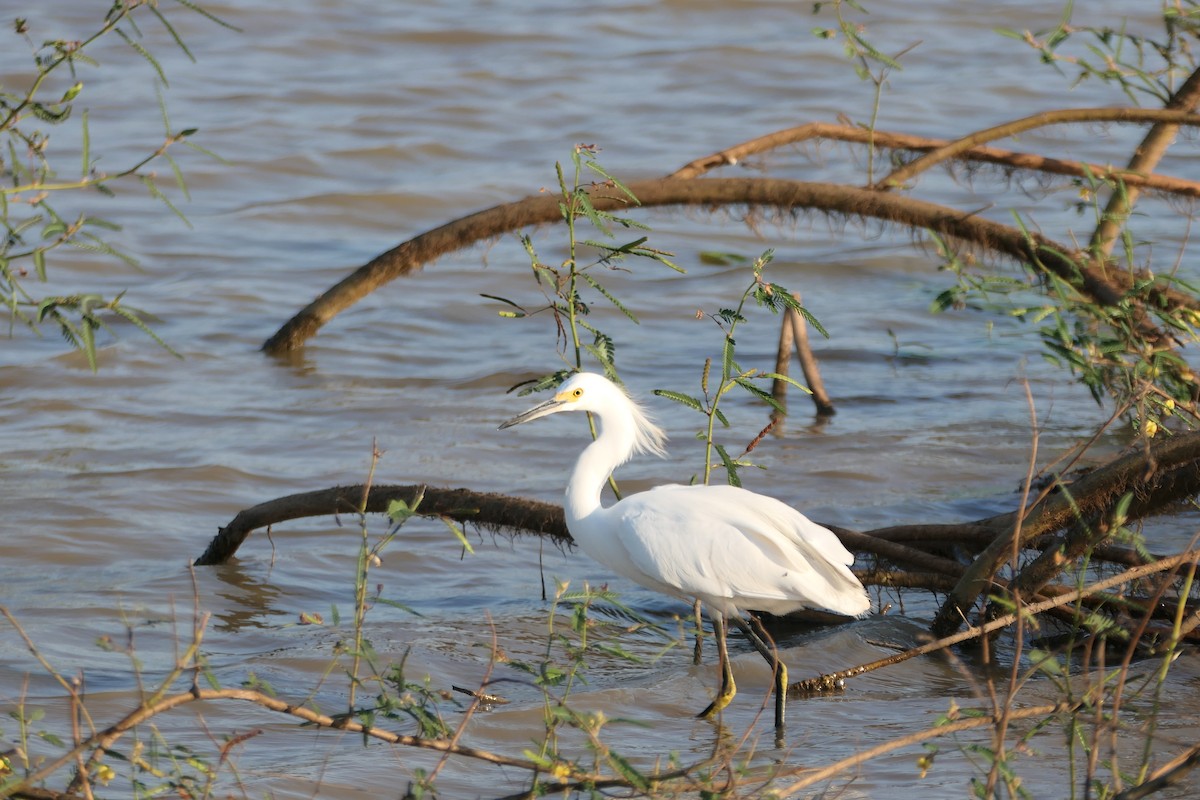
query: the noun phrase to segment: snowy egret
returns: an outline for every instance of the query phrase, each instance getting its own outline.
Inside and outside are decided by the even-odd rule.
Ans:
[[[599,374],[576,373],[563,383],[553,398],[501,424],[502,429],[559,412],[587,411],[599,421],[598,435],[579,456],[566,487],[565,520],[575,543],[596,561],[643,586],[671,596],[704,602],[711,618],[720,661],[721,685],[715,700],[698,716],[711,717],[730,703],[736,690],[728,658],[725,634],[726,621],[734,622],[771,666],[775,677],[775,722],[782,730],[788,672],[774,650],[744,621],[743,612],[757,611],[780,615],[805,608],[823,609],[855,617],[870,608],[865,590],[849,569],[854,559],[836,536],[781,501],[729,485],[667,485],[629,496],[606,508],[601,505],[601,490],[613,471],[638,451],[664,456],[665,434],[623,390]]]

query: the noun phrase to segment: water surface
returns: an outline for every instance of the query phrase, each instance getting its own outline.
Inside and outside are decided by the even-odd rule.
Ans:
[[[92,717],[106,722],[130,707],[133,686],[128,658],[93,646],[100,635],[122,641],[128,624],[148,676],[167,668],[191,623],[194,587],[187,565],[237,510],[284,494],[364,481],[376,442],[379,482],[459,486],[558,501],[565,472],[587,435],[576,420],[554,420],[500,433],[495,426],[530,402],[504,393],[515,382],[560,367],[551,317],[500,320],[494,294],[536,306],[540,297],[514,236],[447,256],[344,312],[293,358],[268,359],[257,348],[293,313],[359,263],[441,222],[554,185],[554,168],[580,142],[599,144],[602,164],[628,180],[653,176],[745,139],[809,121],[868,120],[873,94],[838,49],[809,32],[831,21],[787,2],[389,3],[299,1],[284,8],[259,1],[207,6],[242,32],[170,10],[198,63],[187,62],[152,22],[144,33],[172,82],[165,94],[176,127],[200,127],[198,141],[226,160],[182,154],[191,200],[177,197],[190,228],[130,185],[96,211],[125,226],[112,239],[140,260],[138,269],[78,252],[51,264],[53,284],[116,294],[160,317],[154,329],[184,356],[179,361],[130,328],[102,345],[97,375],[58,339],[19,332],[0,349],[0,415],[8,444],[0,458],[0,598],[63,674],[85,673]],[[744,267],[711,265],[702,252],[777,253],[767,277],[798,291],[832,336],[816,345],[838,416],[817,425],[805,404],[760,446],[745,484],[799,506],[816,519],[852,528],[973,519],[1013,509],[1032,449],[1028,380],[1041,430],[1037,460],[1046,463],[1105,417],[1069,376],[1042,363],[1034,328],[975,310],[930,316],[930,302],[951,280],[906,232],[806,216],[745,227],[734,213],[658,210],[637,215],[688,275],[643,263],[604,278],[642,321],[637,327],[600,301],[591,320],[618,339],[618,361],[632,390],[646,398],[655,387],[695,392],[704,358],[720,355],[720,330],[695,316],[734,304],[749,280]],[[497,646],[511,659],[541,659],[549,610],[541,585],[607,583],[633,608],[675,630],[681,608],[538,541],[473,534],[476,554],[467,556],[439,521],[409,524],[372,577],[420,616],[380,605],[368,617],[371,643],[438,688],[479,685]],[[252,672],[286,695],[341,709],[345,682],[321,679],[346,626],[298,626],[300,613],[350,612],[358,534],[354,520],[319,519],[253,536],[230,565],[195,572],[196,605],[213,616],[204,644],[218,679],[235,686]],[[868,32],[887,53],[917,45],[890,78],[878,113],[881,128],[946,138],[1051,107],[1123,104],[1124,96],[1091,80],[1074,88],[994,28],[1053,26],[1059,11],[1031,1],[983,7],[905,0],[872,6]],[[762,737],[759,763],[818,766],[930,724],[953,703],[978,704],[982,676],[971,662],[924,660],[855,681],[845,695],[796,705],[784,747],[772,750],[767,718],[754,721],[770,675],[751,652],[737,658],[741,694],[724,717],[729,731]],[[216,706],[160,719],[169,741],[210,748],[209,734],[265,729],[238,752],[238,771],[250,794],[351,797],[395,790],[432,758],[338,734],[301,732],[250,707]],[[684,760],[708,754],[715,729],[694,719],[717,677],[679,646],[649,665],[593,656],[577,704],[640,723],[610,729],[615,747],[646,765],[675,751]],[[159,122],[149,66],[114,41],[97,54],[102,68],[84,70],[95,148],[106,164],[123,164],[158,145]],[[916,636],[936,607],[926,595],[906,593],[903,612],[832,629],[799,630],[784,643],[793,678],[869,660]],[[1010,209],[1037,210],[1037,225],[1062,241],[1091,231],[1068,185],[1038,201],[982,176],[969,185],[931,174],[920,181],[921,196],[1011,220]],[[913,748],[863,765],[848,792],[857,797],[961,797],[978,768],[950,743],[933,771],[918,779]],[[700,417],[653,397],[649,404],[672,438],[668,460],[636,460],[620,474],[630,488],[688,479],[701,468]],[[476,747],[518,755],[541,731],[541,695],[528,684],[506,683],[507,707],[473,718],[466,737]],[[830,145],[790,148],[723,172],[864,183],[862,151]],[[62,718],[63,698],[11,633],[0,636],[0,707],[25,699]],[[1121,163],[1137,138],[1135,129],[1046,132],[1000,146],[1042,148],[1067,157]],[[1194,741],[1196,662],[1189,653],[1172,672],[1158,726],[1173,741]],[[494,796],[523,787],[521,774],[455,763],[440,776],[444,796]],[[34,39],[83,35],[96,20],[95,4],[65,0],[28,11]],[[1148,202],[1136,228],[1160,264],[1174,264],[1187,232],[1176,210]],[[1069,795],[1057,734],[1046,734],[1018,768],[1048,794]],[[757,312],[737,340],[743,366],[771,367],[778,320]],[[764,409],[732,396],[730,447],[748,442],[766,421]],[[1159,551],[1185,545],[1196,520],[1183,515],[1155,521],[1146,533]],[[1129,16],[1134,30],[1154,22],[1148,4],[1092,3],[1080,14]],[[533,231],[543,260],[556,264],[566,253],[562,228]],[[1196,175],[1195,140],[1183,139],[1164,171]],[[641,658],[654,656],[663,639],[643,632],[622,642]],[[5,86],[24,73],[20,51],[0,55]],[[1108,453],[1126,444],[1117,434],[1102,445]],[[1035,685],[1029,703],[1054,695]],[[66,129],[54,145],[71,152]]]

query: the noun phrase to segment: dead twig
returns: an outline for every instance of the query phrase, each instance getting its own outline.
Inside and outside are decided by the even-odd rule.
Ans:
[[[818,362],[812,351],[807,329],[807,321],[795,308],[787,307],[782,317],[775,372],[780,375],[788,375],[793,344],[818,417],[832,416],[837,412],[826,390],[820,374]],[[787,381],[777,378],[772,382],[772,396],[782,406],[786,407]],[[792,293],[798,302],[802,302],[799,293]]]
[[[839,690],[846,679],[859,676],[881,668],[894,665],[918,656],[945,649],[959,643],[981,637],[1017,622],[1018,613],[1010,613],[992,620],[981,626],[974,626],[955,634],[949,635],[897,654],[843,670],[796,682],[788,686],[788,697],[803,697]],[[1133,568],[1083,587],[1040,602],[1029,604],[1021,608],[1019,614],[1028,617],[1068,605],[1116,586],[1131,582],[1150,575],[1167,571],[1186,563],[1195,563],[1200,557],[1200,549],[1191,549],[1182,553],[1167,557],[1148,565]]]
[[[990,714],[975,716],[946,722],[935,727],[897,738],[868,749],[819,769],[814,769],[792,784],[775,790],[777,796],[784,797],[792,795],[804,789],[890,752],[934,739],[995,724],[995,718]],[[1070,713],[1078,710],[1082,703],[1061,702],[1054,704],[1015,710],[1010,714],[1010,719],[1024,719],[1048,717],[1052,715]]]
[[[696,178],[716,168],[736,164],[753,155],[808,141],[828,140],[867,145],[886,150],[930,153],[954,144],[949,140],[822,122],[813,122],[763,135],[692,161],[672,173],[670,177],[683,178]],[[1011,169],[1107,181],[1120,180],[1128,186],[1134,186],[1186,197],[1200,197],[1200,182],[1156,174],[1129,174],[1110,165],[1054,158],[1035,154],[975,145],[956,154],[958,160],[990,164]]]
[[[1109,256],[1140,192],[1141,185],[1122,178],[1122,184],[1111,196],[1091,240],[1090,249],[1098,254]],[[1122,175],[1147,175],[1153,172],[1177,134],[1180,122],[1162,119],[1153,125],[1135,151]],[[1192,114],[1200,102],[1200,69],[1196,69],[1165,104],[1167,109]]]

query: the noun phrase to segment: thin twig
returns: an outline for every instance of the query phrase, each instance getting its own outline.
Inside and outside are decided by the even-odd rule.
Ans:
[[[887,189],[899,187],[936,165],[960,156],[980,144],[1017,135],[1038,128],[1061,124],[1087,122],[1167,123],[1177,125],[1200,126],[1200,117],[1185,111],[1165,109],[1111,108],[1077,108],[1046,111],[978,131],[937,149],[894,171],[874,184],[873,189]]]
[[[857,666],[789,684],[788,695],[799,697],[826,692],[836,688],[846,679],[854,677],[922,655],[944,649],[958,643],[983,636],[1012,624],[1017,618],[1017,613],[1010,613],[986,623],[888,657]],[[1108,589],[1200,559],[1200,547],[1159,560],[1151,564],[1130,569],[1092,584],[1043,601],[1025,606],[1018,613],[1031,616],[1064,606]]]
[[[888,150],[930,153],[952,144],[950,140],[917,136],[881,130],[866,130],[859,126],[814,122],[766,134],[692,161],[674,172],[670,177],[692,179],[723,166],[736,164],[750,156],[787,146],[814,140],[827,140],[869,145]],[[1108,165],[1052,158],[1030,153],[1011,151],[976,145],[958,154],[959,159],[996,165],[1007,168],[1107,181],[1120,180],[1127,184],[1183,196],[1200,197],[1200,182],[1154,174],[1147,175],[1127,174]]]
[[[776,791],[777,796],[786,797],[889,752],[933,739],[994,724],[995,720],[992,714],[956,720],[886,742],[806,774],[799,780]],[[1014,710],[1009,717],[1015,720],[1033,718],[1073,712],[1080,707],[1081,703],[1062,702],[1054,704]]]

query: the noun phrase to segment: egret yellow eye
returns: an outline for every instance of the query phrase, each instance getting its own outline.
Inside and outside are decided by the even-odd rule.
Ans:
[[[582,396],[585,391],[581,388],[577,388],[572,391],[572,397],[578,398]]]

